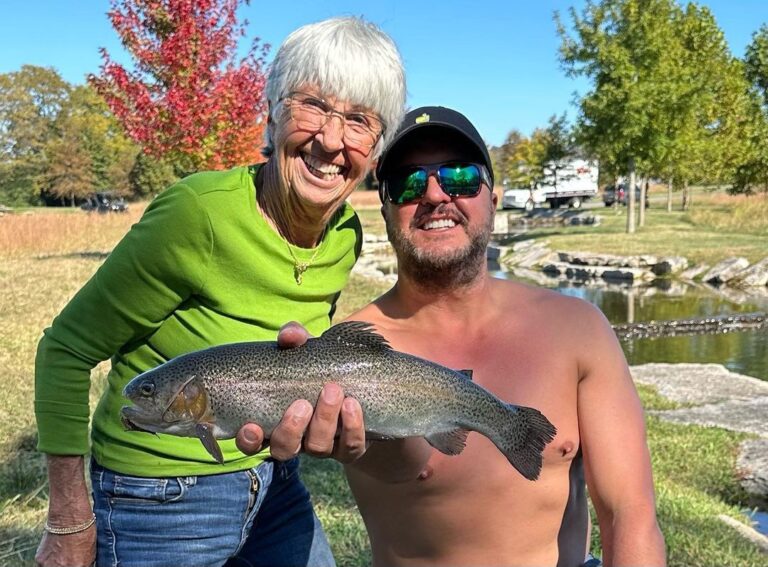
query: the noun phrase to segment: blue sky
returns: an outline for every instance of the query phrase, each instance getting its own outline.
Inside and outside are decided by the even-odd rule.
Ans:
[[[337,15],[357,15],[376,23],[394,38],[404,59],[407,74],[409,106],[435,104],[453,107],[465,113],[474,123],[489,144],[499,145],[513,127],[528,135],[535,127],[544,126],[551,115],[566,112],[571,119],[576,115],[572,103],[574,92],[584,92],[589,85],[582,80],[567,79],[557,61],[558,42],[552,15],[558,9],[567,21],[568,7],[582,8],[583,0],[378,0],[374,2],[346,0],[294,0],[283,2],[253,0],[240,14],[250,22],[243,47],[255,36],[272,45],[272,53],[291,30],[304,24]],[[120,61],[129,62],[106,16],[109,0],[3,0],[0,22],[0,74],[18,70],[23,63],[54,67],[70,83],[82,83],[86,74],[99,70],[98,47],[105,47]],[[768,21],[768,0],[705,0],[698,3],[709,7],[724,33],[733,55],[742,56],[752,34]]]

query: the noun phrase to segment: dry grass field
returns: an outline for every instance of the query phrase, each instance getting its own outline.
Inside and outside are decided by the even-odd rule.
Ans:
[[[40,211],[3,215],[0,219],[0,358],[0,366],[3,370],[3,392],[0,398],[0,565],[20,565],[23,557],[27,558],[37,543],[45,513],[47,491],[42,459],[35,451],[34,415],[32,405],[34,384],[33,364],[36,347],[42,331],[71,297],[98,267],[105,256],[140,215],[144,206],[133,206],[127,213],[103,215],[75,210]]]

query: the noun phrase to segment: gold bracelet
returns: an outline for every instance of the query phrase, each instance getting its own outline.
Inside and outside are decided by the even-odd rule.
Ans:
[[[95,514],[92,514],[91,519],[79,525],[68,527],[53,527],[46,521],[44,528],[47,532],[57,535],[68,535],[83,532],[94,524],[96,519]]]

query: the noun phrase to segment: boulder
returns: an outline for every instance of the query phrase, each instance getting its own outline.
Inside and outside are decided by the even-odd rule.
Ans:
[[[505,234],[509,233],[509,213],[497,213],[494,218],[493,234]]]
[[[740,257],[731,257],[720,262],[710,269],[702,278],[703,282],[714,284],[720,284],[728,282],[732,279],[740,272],[744,270],[749,266],[749,262],[746,258]]]
[[[687,268],[689,264],[687,258],[679,256],[672,257],[663,258],[657,263],[652,266],[652,272],[656,275],[662,276],[663,275],[675,274]]]
[[[492,260],[498,261],[506,255],[511,251],[511,247],[507,246],[492,244],[487,245],[486,255],[487,259]]]
[[[628,256],[622,256],[607,254],[596,254],[588,252],[559,252],[558,254],[560,261],[575,265],[592,266],[605,266],[619,268],[643,268],[652,266],[656,264],[658,260],[655,256],[646,255]]]
[[[740,287],[765,286],[768,285],[768,256],[762,260],[751,266],[737,273],[729,283],[735,284]]]
[[[693,281],[696,277],[705,272],[711,267],[705,263],[703,264],[695,265],[681,273],[680,276],[681,278],[686,280]]]
[[[553,253],[544,242],[539,242],[528,246],[523,247],[513,246],[513,252],[503,257],[505,265],[514,265],[527,268],[547,263],[553,259]]]
[[[737,467],[740,473],[741,483],[748,494],[764,506],[768,499],[768,439],[764,438],[746,440],[740,447],[740,452],[737,459]]]
[[[543,265],[542,270],[545,273],[552,276],[559,276],[565,274],[565,270],[567,269],[567,264],[560,263],[554,262]]]

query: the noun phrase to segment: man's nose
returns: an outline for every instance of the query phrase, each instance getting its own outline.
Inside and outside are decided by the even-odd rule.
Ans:
[[[318,133],[317,139],[322,145],[324,150],[328,152],[337,152],[343,149],[344,123],[343,117],[337,114],[331,114],[328,120]]]
[[[426,190],[421,200],[433,204],[445,203],[451,201],[451,197],[445,193],[439,183],[436,175],[433,174],[428,177]]]

